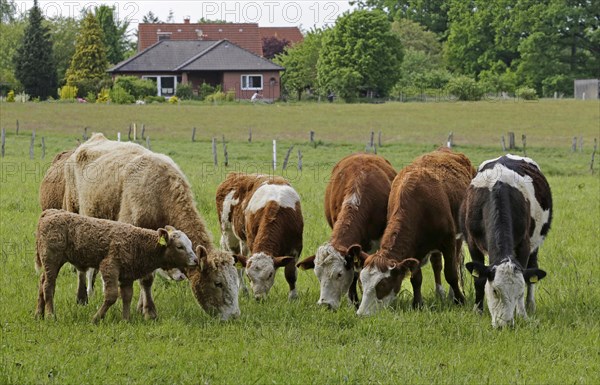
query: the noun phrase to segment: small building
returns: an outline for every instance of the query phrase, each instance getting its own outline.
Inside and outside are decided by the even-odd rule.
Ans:
[[[600,98],[600,79],[579,79],[574,81],[574,95],[575,99],[596,100]]]
[[[155,81],[157,85],[157,95],[167,97],[174,96],[179,84],[189,84],[196,94],[203,82],[213,86],[220,85],[224,92],[235,91],[236,99],[250,99],[255,92],[260,92],[265,100],[275,100],[280,98],[280,73],[284,68],[266,59],[227,40],[171,40],[166,39],[158,42],[108,70],[113,77],[129,75]]]

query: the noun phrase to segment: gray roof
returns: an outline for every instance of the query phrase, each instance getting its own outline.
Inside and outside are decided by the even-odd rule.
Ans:
[[[195,40],[163,40],[149,47],[143,51],[111,68],[107,72],[170,72],[203,71],[279,71],[284,70],[284,68],[269,61],[226,40],[213,41]]]

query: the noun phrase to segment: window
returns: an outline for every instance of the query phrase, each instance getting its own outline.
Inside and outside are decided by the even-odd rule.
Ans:
[[[242,75],[241,78],[241,89],[244,90],[262,90],[263,88],[263,79],[262,75]]]
[[[164,33],[159,32],[157,33],[158,37],[158,41],[169,40],[171,39],[171,33],[169,32],[162,32]]]
[[[176,76],[154,76],[144,76],[141,78],[145,79],[150,80],[155,82],[157,86],[157,96],[163,96],[167,98],[175,95],[177,87],[177,83],[180,83],[180,77]]]

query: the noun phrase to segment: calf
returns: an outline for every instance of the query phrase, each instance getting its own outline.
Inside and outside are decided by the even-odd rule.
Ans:
[[[383,235],[380,249],[366,259],[360,278],[363,289],[363,297],[357,313],[361,315],[368,315],[376,311],[377,304],[388,305],[399,291],[404,277],[412,273],[411,282],[413,289],[413,308],[422,305],[421,285],[422,277],[420,267],[426,263],[432,253],[442,252],[444,260],[444,275],[451,288],[455,303],[464,303],[464,297],[459,285],[460,253],[462,242],[457,236],[459,232],[458,219],[459,209],[475,171],[469,160],[464,155],[442,148],[431,153],[420,156],[411,164],[400,171],[393,182],[389,198],[387,216],[387,226]]]
[[[40,278],[37,312],[37,316],[44,317],[44,311],[50,315],[54,316],[54,304],[53,299],[56,280],[60,269],[67,261],[80,270],[92,268],[100,270],[104,284],[104,302],[93,318],[94,323],[105,317],[107,311],[116,301],[119,295],[119,287],[123,304],[123,318],[127,320],[130,315],[130,307],[133,291],[133,282],[159,268],[184,268],[197,265],[199,261],[192,249],[192,244],[186,234],[170,226],[153,231],[118,222],[88,217],[60,210],[49,209],[43,212],[39,220],[37,230],[37,247],[36,266],[43,269]],[[201,255],[207,253],[200,245],[196,250]]]
[[[549,231],[552,217],[552,199],[549,185],[537,164],[532,159],[509,155],[482,163],[468,190],[466,199],[461,209],[461,226],[473,261],[466,264],[466,268],[475,277],[476,309],[483,311],[484,292],[492,320],[493,327],[501,327],[514,324],[514,311],[519,315],[526,318],[524,292],[527,284],[527,306],[531,312],[535,311],[534,284],[547,274],[539,269],[537,260],[538,250]],[[484,253],[489,255],[489,266],[484,265]]]
[[[297,274],[295,263],[302,250],[303,221],[299,195],[282,177],[253,174],[232,173],[217,187],[216,202],[221,229],[221,245],[224,249],[237,253],[237,260],[245,267],[255,298],[260,299],[267,295],[274,282],[276,268],[285,266],[285,276],[290,288],[289,299],[297,298],[295,285]],[[245,291],[246,289],[240,272],[241,281]]]

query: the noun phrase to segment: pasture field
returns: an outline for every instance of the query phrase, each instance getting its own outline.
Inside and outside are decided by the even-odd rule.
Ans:
[[[588,172],[593,138],[599,136],[600,109],[597,102],[563,101],[505,102],[357,105],[328,104],[201,106],[186,105],[108,106],[38,103],[1,105],[1,126],[7,128],[6,155],[1,161],[0,218],[0,384],[146,384],[150,383],[237,384],[428,384],[432,383],[509,384],[598,384],[600,369],[600,178]],[[288,287],[281,271],[266,302],[240,297],[241,318],[225,323],[212,319],[198,306],[187,284],[155,280],[154,295],[160,319],[147,322],[136,312],[129,323],[121,321],[120,300],[98,326],[90,322],[103,297],[97,290],[87,307],[75,304],[76,276],[67,265],[60,271],[55,298],[57,320],[34,320],[38,278],[34,269],[35,229],[39,212],[38,186],[55,153],[74,147],[85,125],[114,139],[118,130],[126,139],[129,122],[145,123],[153,150],[170,155],[180,166],[191,183],[199,209],[218,244],[218,223],[214,201],[216,188],[229,171],[269,172],[273,139],[278,139],[278,164],[275,173],[287,177],[300,194],[305,221],[303,258],[311,254],[331,234],[323,213],[323,195],[332,166],[345,155],[363,150],[371,130],[383,131],[383,146],[377,150],[398,169],[419,155],[440,146],[452,130],[458,151],[465,153],[474,164],[502,155],[499,136],[509,131],[527,135],[527,155],[535,159],[548,178],[554,197],[554,219],[551,231],[539,254],[540,267],[549,273],[536,290],[538,312],[527,320],[518,320],[513,329],[493,330],[488,313],[480,316],[472,311],[474,295],[471,277],[465,277],[466,306],[456,306],[436,298],[431,267],[424,267],[424,309],[412,311],[410,285],[406,280],[395,304],[370,318],[357,318],[353,307],[343,305],[337,313],[318,308],[319,285],[313,271],[299,271],[297,301],[287,302]],[[210,137],[219,138],[219,167],[213,167]],[[570,152],[571,137],[584,136],[584,152]],[[229,167],[222,166],[221,134],[228,140]],[[286,172],[280,169],[286,151],[291,144],[296,145]],[[30,133],[36,128],[35,160],[29,160]],[[303,154],[303,172],[296,171],[296,151],[299,147]],[[308,144],[308,130],[317,132],[317,147]],[[42,135],[46,143],[46,159],[40,159]],[[192,126],[198,127],[195,144],[190,141]],[[15,119],[20,121],[21,134],[16,136],[14,130]],[[248,127],[253,129],[253,143],[247,143]],[[134,301],[139,289],[136,283]]]

